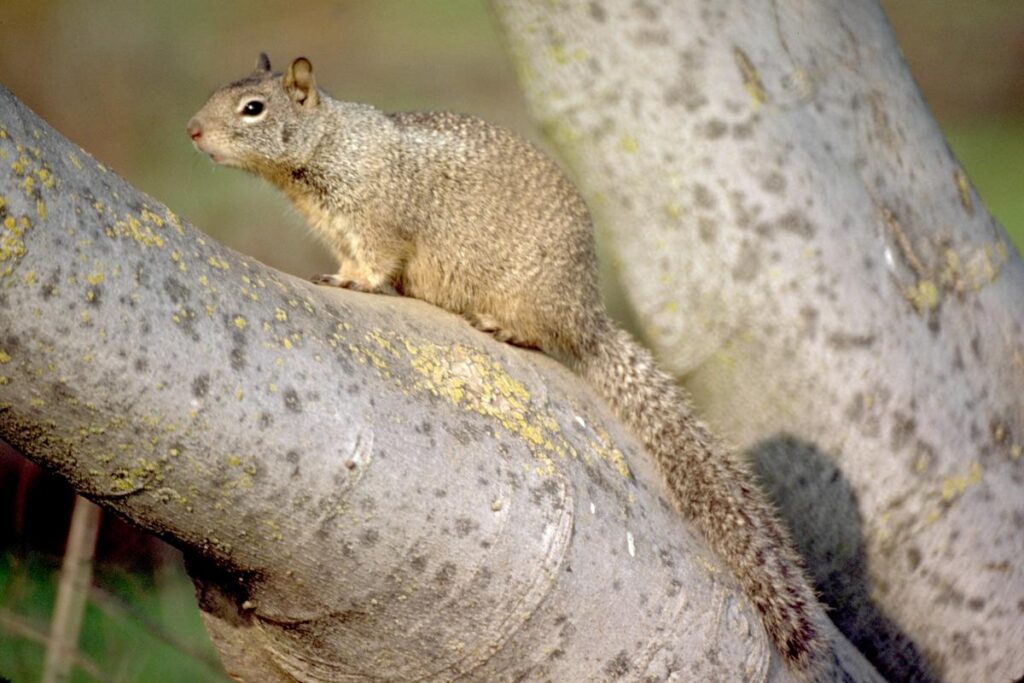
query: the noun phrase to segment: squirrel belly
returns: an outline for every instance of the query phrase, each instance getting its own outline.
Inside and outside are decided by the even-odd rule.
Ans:
[[[570,366],[596,389],[651,453],[678,509],[697,526],[712,549],[725,561],[761,618],[765,631],[792,672],[807,680],[822,670],[829,646],[824,614],[791,542],[742,458],[722,447],[693,413],[683,389],[655,365],[652,355],[615,326],[604,312],[597,286],[597,267],[590,214],[574,186],[541,151],[508,131],[472,117],[446,113],[385,114],[369,106],[337,101],[316,88],[310,61],[299,57],[285,74],[271,73],[269,59],[261,54],[256,72],[215,92],[187,128],[196,147],[217,162],[259,174],[283,190],[341,262],[338,273],[314,278],[318,283],[380,293],[401,292],[455,312],[502,341],[538,348]]]

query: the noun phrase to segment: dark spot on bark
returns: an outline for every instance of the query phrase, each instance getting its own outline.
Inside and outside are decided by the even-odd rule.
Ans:
[[[792,210],[787,212],[777,220],[777,225],[780,229],[797,235],[807,239],[814,237],[816,231],[814,226],[803,213],[796,210]]]
[[[229,356],[232,369],[239,371],[243,370],[247,365],[246,354],[244,348],[240,346],[236,346],[231,349]]]
[[[948,584],[943,583],[938,585],[938,593],[935,602],[940,605],[952,605],[957,607],[962,606],[965,602],[965,595],[960,591]]]
[[[99,285],[88,287],[86,291],[86,302],[88,306],[95,307],[99,307],[101,303],[102,293],[102,289]]]
[[[289,449],[285,454],[285,460],[292,464],[297,464],[300,460],[301,457],[299,452],[294,449]]]
[[[956,632],[952,634],[952,654],[956,659],[964,661],[973,661],[976,657],[976,650],[971,642],[968,634],[961,632]]]
[[[753,121],[748,121],[743,123],[733,124],[732,129],[732,135],[737,140],[746,140],[753,136]]]
[[[210,378],[207,373],[203,373],[195,377],[195,378],[192,384],[192,391],[193,395],[199,398],[205,397],[208,394],[210,385]]]
[[[288,389],[283,392],[283,399],[285,407],[290,411],[294,413],[302,413],[302,404],[297,392],[293,389]]]
[[[588,7],[590,16],[596,21],[602,23],[606,21],[607,17],[607,13],[601,4],[592,0]]]
[[[186,302],[190,299],[190,290],[183,284],[174,277],[169,277],[164,280],[163,287],[169,298],[172,303],[179,304]]]
[[[627,652],[623,650],[619,652],[616,656],[605,664],[603,670],[608,679],[612,680],[625,677],[630,671],[630,662]]]
[[[287,124],[282,127],[281,135],[281,139],[282,143],[287,144],[292,140],[294,133],[294,126],[290,124]]]
[[[864,417],[864,405],[863,394],[859,392],[853,396],[844,413],[845,417],[849,420],[854,422],[859,421]]]
[[[740,248],[740,252],[732,271],[733,277],[739,282],[750,282],[756,277],[760,269],[760,257],[756,248],[748,242],[743,242]]]
[[[380,539],[380,533],[375,529],[365,529],[360,536],[361,541],[367,546],[372,547],[378,543]]]
[[[830,346],[838,350],[847,350],[857,348],[863,349],[872,347],[877,339],[874,334],[852,334],[837,332],[829,334],[827,341]]]
[[[58,265],[51,273],[48,279],[41,286],[42,299],[48,300],[54,296],[58,290],[58,288],[61,276],[61,269]]]
[[[148,363],[147,359],[141,357],[136,359],[134,363],[134,367],[135,371],[139,373],[145,373],[148,369]]]
[[[701,134],[708,139],[714,140],[722,137],[727,132],[728,128],[727,124],[721,120],[716,118],[714,118],[707,121],[701,128]]]
[[[986,604],[984,599],[976,597],[968,599],[967,604],[968,608],[976,612],[982,612]]]
[[[448,494],[446,490],[439,488],[434,489],[433,493],[436,498],[445,498]]]
[[[704,185],[700,183],[695,183],[693,189],[693,195],[695,204],[700,208],[706,210],[713,210],[717,204],[717,201],[713,193]]]
[[[980,341],[980,337],[976,334],[972,337],[970,345],[972,352],[976,360],[982,361],[982,354]]]
[[[479,524],[473,519],[466,517],[460,517],[455,520],[455,527],[456,535],[463,539],[473,531],[479,528]]]
[[[136,265],[134,273],[134,280],[136,284],[140,286],[140,288],[147,289],[149,288],[149,276],[147,271],[145,262],[140,261]]]
[[[648,0],[634,0],[633,7],[639,17],[647,21],[654,22],[659,19],[659,11],[657,7]]]
[[[958,344],[954,351],[953,366],[956,371],[962,372],[965,368],[963,357],[961,349]]]
[[[449,589],[456,576],[457,568],[453,562],[444,562],[437,571],[434,576],[434,581],[436,585],[445,590]]]
[[[612,584],[612,590],[616,592],[620,591],[622,588],[622,581],[619,579],[615,579]]]
[[[913,571],[917,569],[920,565],[922,560],[922,555],[920,550],[915,546],[911,546],[907,551],[907,559],[910,570]]]
[[[698,217],[698,235],[702,242],[709,244],[713,243],[715,241],[717,234],[717,226],[715,221],[709,217],[705,216]]]
[[[893,415],[893,424],[891,430],[891,448],[895,451],[902,450],[909,442],[913,436],[916,430],[916,421],[912,416],[908,416],[900,412],[896,411]]]
[[[262,412],[259,418],[258,422],[260,429],[265,429],[269,427],[273,424],[274,420],[273,415],[268,412]]]
[[[767,192],[778,195],[782,194],[786,188],[787,183],[785,177],[777,171],[772,171],[761,178],[761,187]]]

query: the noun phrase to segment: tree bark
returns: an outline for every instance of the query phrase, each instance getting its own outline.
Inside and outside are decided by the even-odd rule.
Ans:
[[[946,145],[905,66],[886,18],[873,0],[759,0],[532,3],[497,0],[495,4],[535,116],[571,167],[596,213],[640,329],[664,362],[683,380],[712,424],[750,452],[779,501],[838,625],[884,674],[895,679],[1010,680],[1024,676],[1023,461],[1024,427],[1024,269],[1006,234],[986,210]]]
[[[641,450],[568,370],[539,354],[499,344],[460,319],[421,302],[314,287],[217,245],[70,144],[0,87],[0,307],[0,438],[67,479],[79,493],[151,530],[186,551],[205,622],[230,674],[251,681],[424,680],[788,680],[752,612],[725,569],[666,502],[666,491]],[[878,674],[836,633],[834,679],[875,681]]]

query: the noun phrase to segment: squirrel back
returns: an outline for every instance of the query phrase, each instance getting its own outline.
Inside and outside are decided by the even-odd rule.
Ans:
[[[459,314],[502,341],[540,349],[566,363],[589,381],[644,443],[664,475],[676,506],[699,527],[711,547],[726,561],[759,614],[770,638],[792,671],[811,679],[822,667],[828,642],[821,629],[825,618],[794,548],[742,459],[720,446],[694,414],[682,389],[654,364],[653,358],[607,317],[600,299],[592,223],[584,201],[560,169],[537,148],[504,129],[472,117],[447,113],[385,114],[367,105],[336,101],[315,87],[310,61],[299,57],[284,75],[271,72],[268,58],[261,54],[256,73],[215,92],[187,128],[197,148],[218,163],[243,168],[271,181],[286,193],[341,262],[338,273],[313,278],[319,283],[371,292],[398,293],[419,298]]]

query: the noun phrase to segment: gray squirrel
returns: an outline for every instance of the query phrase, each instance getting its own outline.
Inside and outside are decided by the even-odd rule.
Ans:
[[[821,671],[830,644],[822,629],[824,616],[798,555],[743,460],[722,447],[693,413],[683,389],[655,365],[651,354],[609,320],[600,299],[592,224],[587,207],[572,183],[539,149],[508,131],[474,117],[450,113],[385,113],[369,105],[335,100],[316,87],[310,60],[296,58],[285,74],[272,72],[268,55],[260,54],[255,72],[216,91],[186,128],[196,147],[218,164],[245,169],[271,182],[286,194],[340,261],[338,273],[316,276],[313,282],[367,292],[398,293],[425,301],[461,315],[499,340],[540,350],[572,367],[602,395],[653,455],[680,511],[700,528],[710,546],[725,560],[760,615],[767,633],[792,672],[808,680]]]

